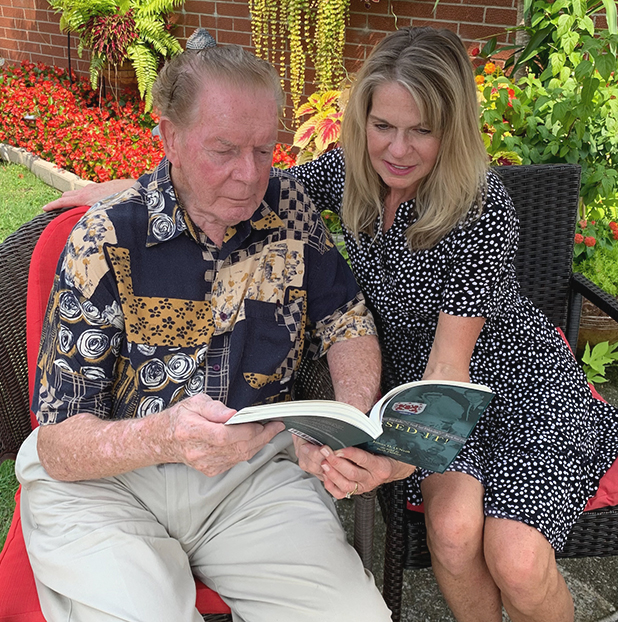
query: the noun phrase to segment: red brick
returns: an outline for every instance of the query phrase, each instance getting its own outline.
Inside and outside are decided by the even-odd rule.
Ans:
[[[453,22],[462,22],[483,23],[484,21],[485,8],[477,6],[465,6],[440,3],[437,8],[436,19],[443,20],[447,20]]]
[[[365,3],[364,9],[367,14],[372,15],[384,15],[388,14],[388,1],[381,0],[377,2],[371,1],[368,7]],[[352,2],[362,2],[362,0],[352,0]]]
[[[400,18],[406,17],[421,18],[425,18],[430,19],[434,17],[434,8],[435,2],[423,2],[414,0],[414,2],[396,1],[392,3],[392,12]]]
[[[368,25],[369,29],[381,31],[386,32],[393,32],[396,28],[396,22],[394,17],[390,16],[385,16],[369,15],[368,18]]]
[[[209,30],[213,30],[216,28],[217,18],[212,15],[200,15],[200,22],[201,26]],[[210,33],[214,36],[212,32]]]
[[[188,14],[183,16],[183,24],[190,27],[194,29],[200,26],[200,16],[193,14]]]
[[[252,20],[240,17],[233,18],[233,30],[237,32],[242,32],[249,33],[252,31],[251,26],[251,21]]]
[[[217,17],[216,20],[217,25],[217,29],[222,30],[233,30],[233,19],[226,17]]]
[[[37,26],[39,31],[45,33],[53,34],[57,34],[61,32],[58,23],[46,22],[39,22]]]
[[[485,15],[485,24],[508,25],[516,26],[517,20],[517,9],[499,9],[487,7]]]
[[[488,39],[494,36],[498,36],[498,42],[504,42],[505,40],[504,28],[497,26],[490,26],[474,24],[459,24],[458,34],[463,39],[469,41],[476,41],[480,39]]]
[[[367,15],[362,13],[351,13],[347,28],[367,28]]]
[[[187,13],[206,14],[204,13],[214,14],[215,12],[216,3],[212,2],[195,0],[186,0],[182,6],[182,11]]]
[[[223,44],[235,44],[247,47],[251,47],[251,38],[249,34],[245,33],[234,32],[226,31],[220,31],[220,35],[218,41]]]
[[[35,30],[31,30],[27,32],[28,41],[35,43],[39,43],[43,45],[47,46],[51,45],[51,36]]]
[[[8,6],[2,6],[1,8],[3,16],[12,18],[17,19],[24,19],[25,17],[24,10],[20,8],[16,8]]]
[[[8,39],[4,41],[3,42],[3,47],[7,50],[17,50],[18,48],[17,41],[13,40],[15,39]]]
[[[223,16],[242,17],[249,18],[249,11],[248,4],[235,4],[228,2],[219,2],[217,5],[217,14]]]

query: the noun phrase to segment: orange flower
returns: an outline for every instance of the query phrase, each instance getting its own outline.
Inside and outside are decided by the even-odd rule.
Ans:
[[[492,62],[487,62],[484,67],[484,71],[486,74],[490,74],[494,73],[496,69],[496,65]]]
[[[480,75],[476,75],[475,77],[475,81],[477,85],[480,85],[484,83],[485,81],[485,80],[484,76]]]

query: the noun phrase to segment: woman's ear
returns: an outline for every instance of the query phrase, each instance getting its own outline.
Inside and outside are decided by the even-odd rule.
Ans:
[[[159,121],[159,131],[166,157],[172,165],[178,168],[180,165],[178,154],[180,137],[180,131],[171,120],[165,117],[161,117]]]

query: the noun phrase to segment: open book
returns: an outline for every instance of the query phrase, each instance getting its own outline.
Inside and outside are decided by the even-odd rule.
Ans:
[[[443,472],[458,454],[481,415],[494,395],[489,388],[481,385],[451,381],[418,381],[401,385],[391,390],[378,401],[367,415],[354,407],[341,402],[325,400],[290,401],[244,408],[235,414],[226,424],[234,424],[256,421],[279,420],[293,433],[313,443],[327,445],[334,450],[349,446],[358,446],[372,453],[386,455],[400,461],[437,472]]]

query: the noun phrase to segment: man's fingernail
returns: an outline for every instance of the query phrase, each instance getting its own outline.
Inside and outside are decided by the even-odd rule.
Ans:
[[[320,451],[325,457],[329,457],[330,453],[329,449],[325,446],[321,448]]]

